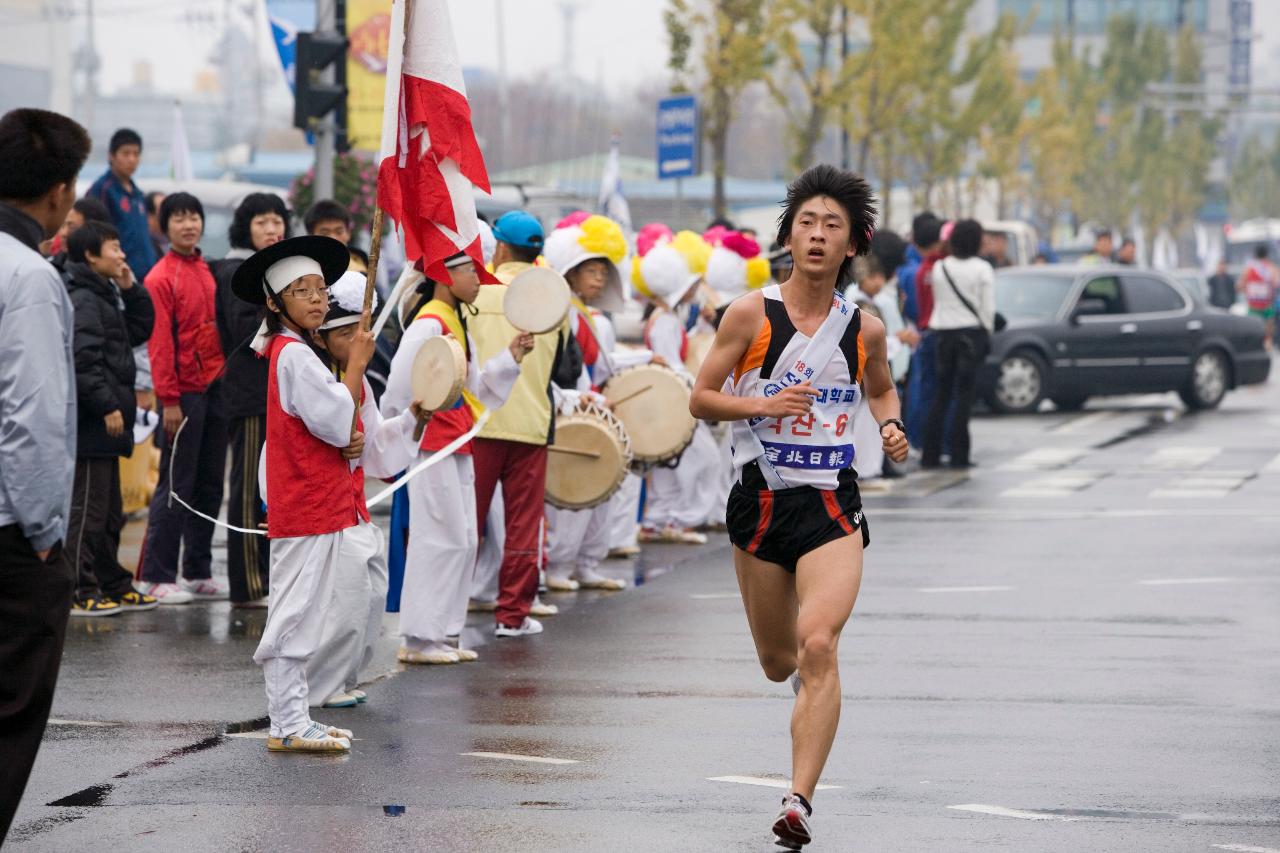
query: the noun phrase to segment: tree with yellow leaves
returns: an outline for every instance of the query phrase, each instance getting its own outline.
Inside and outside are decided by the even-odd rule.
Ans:
[[[725,217],[727,210],[724,187],[729,131],[734,115],[735,102],[749,84],[761,80],[769,61],[768,42],[766,36],[764,0],[670,0],[664,19],[671,49],[669,66],[676,76],[677,87],[686,87],[693,72],[690,68],[690,53],[696,54],[700,82],[704,133],[711,153],[713,181],[713,206],[716,217]]]

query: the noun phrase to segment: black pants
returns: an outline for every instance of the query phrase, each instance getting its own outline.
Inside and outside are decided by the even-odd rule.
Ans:
[[[22,796],[44,732],[52,702],[73,593],[73,578],[59,545],[54,547],[46,560],[39,559],[17,525],[0,526],[0,845],[7,833]]]
[[[230,467],[227,515],[229,524],[255,530],[265,519],[258,487],[259,458],[265,439],[265,415],[231,419],[230,428]],[[228,580],[232,602],[244,602],[265,597],[269,589],[269,545],[265,536],[248,535],[229,530],[227,536]]]
[[[178,454],[172,454],[173,441],[160,429],[157,433],[162,452],[159,481],[151,503],[138,579],[153,583],[173,583],[177,580],[180,550],[182,557],[182,576],[190,580],[211,578],[211,541],[215,526],[174,501],[169,505],[171,489],[196,509],[217,518],[223,495],[227,440],[227,423],[222,410],[219,383],[214,382],[204,393],[181,395],[180,404],[187,421],[178,440]],[[169,476],[171,460],[173,468],[172,483]]]
[[[119,539],[125,522],[122,506],[119,460],[115,457],[101,458],[79,457],[76,462],[69,526],[63,557],[76,581],[76,601],[105,597],[117,599],[132,590],[133,575],[118,562]]]
[[[969,422],[976,389],[977,370],[985,357],[988,337],[981,329],[937,330],[938,341],[936,389],[926,428],[922,459],[923,465],[938,465],[948,430],[952,466],[967,466],[970,462],[970,443]]]

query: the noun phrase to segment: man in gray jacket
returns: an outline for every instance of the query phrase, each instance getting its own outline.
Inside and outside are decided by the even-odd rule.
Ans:
[[[88,135],[80,125],[60,114],[34,109],[16,109],[0,117],[0,161],[12,167],[0,170],[0,757],[0,845],[4,839],[22,795],[44,731],[52,701],[74,583],[71,572],[60,556],[68,520],[76,451],[76,392],[72,351],[73,313],[65,286],[54,268],[38,254],[38,243],[54,235],[74,202],[76,178],[91,149]]]

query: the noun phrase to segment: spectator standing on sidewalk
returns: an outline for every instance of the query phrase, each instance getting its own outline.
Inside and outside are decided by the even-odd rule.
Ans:
[[[49,247],[49,257],[54,266],[61,270],[66,260],[67,241],[72,233],[90,220],[110,224],[112,220],[109,211],[96,199],[86,196],[76,200]]]
[[[76,197],[75,180],[91,148],[85,129],[65,116],[43,110],[16,109],[0,117],[0,161],[11,166],[0,171],[0,757],[0,846],[13,819],[41,742],[52,701],[74,585],[60,552],[67,529],[75,455],[76,405],[73,353],[73,310],[65,288],[54,268],[37,251],[41,242],[56,233]]]
[[[216,322],[216,284],[198,246],[203,233],[204,211],[198,198],[181,191],[167,196],[160,210],[160,222],[171,243],[171,249],[155,266],[144,282],[155,307],[155,323],[149,346],[152,376],[162,415],[160,479],[151,503],[139,574],[143,591],[166,604],[185,604],[195,599],[212,600],[228,598],[227,582],[211,577],[213,524],[170,498],[170,491],[200,512],[216,518],[222,500],[227,426],[221,399],[220,376],[224,363]],[[177,454],[173,452],[174,438],[185,419]],[[181,549],[183,582],[177,581]]]
[[[990,337],[995,327],[994,272],[990,264],[978,256],[983,228],[975,219],[956,222],[949,239],[952,256],[936,261],[930,273],[935,302],[929,326],[937,337],[937,388],[927,426],[921,464],[925,468],[938,468],[944,447],[944,433],[949,434],[950,466],[961,470],[971,467],[969,419],[976,388],[977,372],[990,349]]]
[[[1220,259],[1217,264],[1215,274],[1208,279],[1209,288],[1208,301],[1213,305],[1224,310],[1229,310],[1236,300],[1236,281],[1227,271],[1226,259]]]
[[[936,377],[936,342],[929,330],[934,300],[929,274],[934,263],[945,255],[945,243],[941,235],[943,223],[934,216],[921,214],[913,224],[913,244],[922,254],[921,262],[916,266],[910,290],[905,301],[904,315],[915,324],[920,337],[910,364],[905,415],[906,431],[911,447],[922,447],[929,414],[935,393]]]
[[[69,569],[78,577],[71,615],[81,617],[111,616],[122,612],[153,609],[159,602],[133,588],[133,575],[118,562],[119,537],[124,526],[119,458],[132,456],[135,413],[135,367],[132,348],[147,341],[152,331],[154,314],[149,294],[134,278],[113,226],[91,220],[75,231],[68,240],[68,256],[63,275],[75,313],[74,347],[78,414],[76,459],[68,543],[63,553]]]
[[[132,179],[139,165],[142,151],[142,138],[133,130],[123,127],[114,133],[109,142],[108,171],[96,180],[87,194],[101,202],[111,214],[113,223],[121,237],[121,245],[126,254],[130,266],[138,280],[144,280],[157,259],[148,224],[145,195]]]
[[[349,244],[353,235],[354,222],[349,211],[336,201],[328,199],[322,199],[315,202],[304,214],[304,226],[308,235],[331,237],[345,245]]]
[[[151,242],[157,259],[163,256],[168,250],[169,242],[159,225],[159,208],[165,197],[164,193],[157,191],[151,191],[145,194],[145,207],[147,215],[148,228]]]
[[[236,297],[231,287],[235,273],[244,262],[256,252],[285,239],[289,213],[280,197],[271,193],[254,193],[246,197],[236,209],[228,232],[231,248],[226,258],[212,265],[217,287],[217,325],[226,366],[222,397],[229,424],[231,454],[227,519],[232,526],[256,529],[266,518],[257,484],[259,459],[265,439],[268,362],[249,347],[264,316],[263,308]],[[227,530],[227,554],[229,593],[233,606],[266,607],[269,584],[269,543],[268,538]]]

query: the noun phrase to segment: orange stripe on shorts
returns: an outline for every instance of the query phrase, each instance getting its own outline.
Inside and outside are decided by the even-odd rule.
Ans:
[[[847,536],[853,534],[854,530],[838,503],[835,492],[830,490],[822,490],[823,500],[827,511],[831,519],[838,522]]]
[[[756,531],[746,550],[750,553],[754,553],[758,548],[771,523],[772,517],[773,491],[761,491],[758,498],[759,508],[759,518]]]

